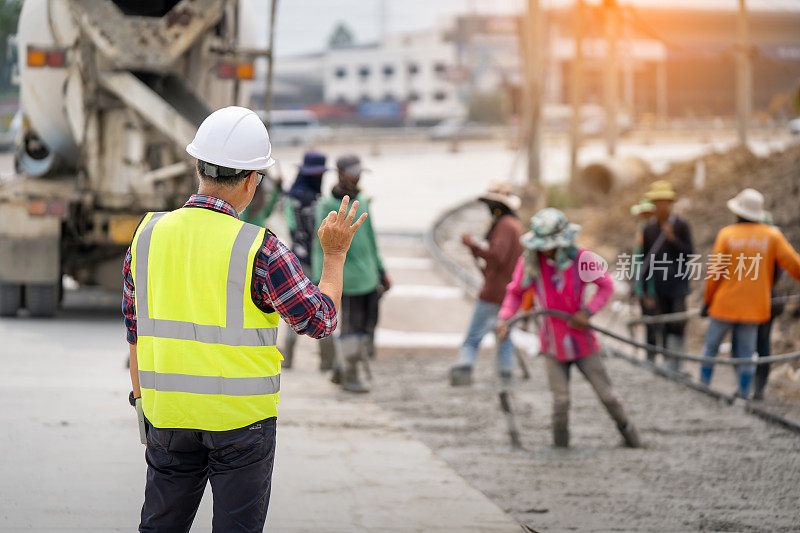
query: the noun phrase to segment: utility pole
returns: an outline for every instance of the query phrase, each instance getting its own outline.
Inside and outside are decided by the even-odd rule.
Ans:
[[[572,108],[572,118],[570,132],[570,178],[573,183],[577,182],[578,169],[577,158],[581,140],[580,128],[581,122],[581,106],[583,99],[583,85],[584,81],[583,64],[583,39],[585,10],[583,0],[575,0],[573,23],[573,35],[575,43],[575,49],[571,69],[571,78],[570,97]]]
[[[628,114],[633,117],[635,113],[634,73],[633,38],[630,17],[631,19],[630,6],[626,11],[626,15],[624,19],[624,40],[626,44],[624,57],[622,62],[623,80],[623,96],[624,106]]]
[[[737,59],[736,66],[737,126],[740,145],[747,145],[748,122],[751,111],[753,86],[752,81],[750,54],[750,40],[745,0],[739,0],[739,6],[737,24]]]
[[[385,42],[387,36],[388,30],[388,13],[387,0],[380,0],[379,9],[379,17],[380,39],[381,43]]]
[[[618,18],[619,10],[615,0],[604,0],[603,6],[605,23],[606,53],[606,62],[604,74],[605,127],[607,151],[608,157],[613,157],[615,153],[618,134],[618,104],[619,82],[618,48],[619,28]]]
[[[524,116],[523,125],[524,140],[527,153],[527,180],[529,184],[538,183],[541,179],[541,139],[542,135],[541,118],[541,113],[543,89],[543,29],[542,12],[539,0],[528,0],[526,13],[523,20],[522,37],[524,44],[524,60],[525,84],[523,92],[523,112]]]
[[[270,10],[269,29],[267,49],[265,57],[267,62],[265,80],[265,91],[264,96],[265,100],[264,105],[265,119],[269,121],[269,115],[271,110],[273,81],[274,46],[275,26],[278,0],[270,0]]]

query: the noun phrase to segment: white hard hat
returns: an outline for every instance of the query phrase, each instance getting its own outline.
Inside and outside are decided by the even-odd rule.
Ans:
[[[271,144],[266,127],[255,112],[246,108],[235,106],[230,106],[218,110],[209,115],[199,127],[194,139],[186,148],[187,153],[193,157],[212,164],[239,170],[264,170],[272,166],[275,162],[271,157]]]
[[[735,214],[747,220],[755,222],[761,222],[765,219],[764,202],[764,196],[759,192],[751,188],[746,188],[740,192],[733,198],[727,202],[727,207]]]

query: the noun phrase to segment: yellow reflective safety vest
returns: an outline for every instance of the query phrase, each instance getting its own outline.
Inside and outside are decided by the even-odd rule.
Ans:
[[[251,291],[254,259],[265,238],[265,230],[225,214],[202,208],[189,207],[166,213],[147,213],[136,232],[131,247],[137,321],[137,358],[144,414],[155,427],[221,431],[239,428],[276,415],[279,389],[281,356],[275,347],[279,317],[277,313],[265,313],[252,302]]]

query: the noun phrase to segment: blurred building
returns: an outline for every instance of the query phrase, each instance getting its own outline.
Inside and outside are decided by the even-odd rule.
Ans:
[[[352,39],[332,40],[330,47],[320,53],[276,60],[275,108],[312,107],[322,113],[348,121],[396,123],[430,123],[453,117],[462,117],[500,102],[504,114],[520,112],[521,103],[520,18],[513,16],[474,15],[457,17],[433,30],[387,36],[381,43],[355,44]],[[618,64],[620,112],[636,118],[646,114],[675,117],[735,115],[736,1],[725,9],[653,7],[623,3],[617,12],[619,19]],[[796,11],[751,10],[748,19],[750,25],[754,112],[777,117],[787,113],[790,96],[800,82],[800,0]],[[571,73],[575,55],[573,1],[551,3],[544,13],[545,117],[556,117],[556,122],[568,121]],[[583,38],[584,102],[588,107],[602,103],[606,56],[605,22],[609,12],[598,4],[588,4]],[[255,100],[260,101],[264,83],[256,84]]]
[[[672,8],[665,2],[663,7],[632,6],[626,3],[619,10],[620,38],[619,44],[621,103],[636,114],[649,113],[673,116],[731,116],[735,114],[735,66],[737,46],[737,2],[731,2],[728,8]],[[773,113],[777,104],[798,87],[800,80],[800,1],[796,11],[749,10],[748,19],[752,46],[750,50],[753,78],[753,110]],[[548,69],[548,96],[551,101],[569,102],[568,80],[574,51],[573,26],[574,11],[569,3],[547,12],[552,58],[558,63]],[[587,55],[585,63],[586,97],[589,102],[601,102],[604,61],[604,24],[608,11],[599,6],[590,6],[587,10],[584,50]]]
[[[388,36],[383,42],[364,45],[342,45],[331,48],[325,53],[323,64],[323,86],[325,103],[357,107],[364,118],[368,118],[372,115],[391,115],[393,111],[416,123],[435,122],[444,118],[463,115],[464,110],[458,94],[454,76],[458,74],[456,51],[450,42],[445,41],[442,31],[433,30],[429,31]]]

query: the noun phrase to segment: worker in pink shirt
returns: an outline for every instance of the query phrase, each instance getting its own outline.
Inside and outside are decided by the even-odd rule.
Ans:
[[[570,223],[562,212],[553,208],[545,208],[531,218],[531,231],[522,236],[521,241],[526,250],[518,261],[511,281],[506,288],[506,293],[498,316],[497,337],[500,342],[508,337],[508,322],[518,310],[526,291],[533,291],[535,308],[559,311],[572,315],[569,320],[550,316],[543,317],[539,323],[540,349],[546,360],[548,378],[553,396],[553,431],[554,447],[569,447],[568,413],[570,404],[569,383],[570,368],[574,363],[590,383],[615,422],[628,447],[640,447],[640,442],[636,429],[626,415],[618,395],[612,385],[603,362],[599,345],[592,330],[588,329],[590,317],[605,305],[613,293],[613,281],[598,256],[591,251],[575,246],[575,238],[581,226]],[[584,293],[587,283],[595,283],[597,290],[588,303],[584,303]]]

